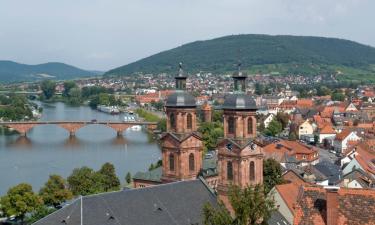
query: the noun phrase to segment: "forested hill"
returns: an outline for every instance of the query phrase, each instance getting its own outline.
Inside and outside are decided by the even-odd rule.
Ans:
[[[193,42],[173,49],[162,52],[107,72],[108,75],[128,75],[137,72],[149,73],[170,72],[175,72],[178,62],[183,61],[186,71],[193,72],[203,71],[220,72],[233,71],[235,65],[240,58],[245,69],[261,72],[297,73],[316,74],[316,72],[330,72],[341,69],[346,70],[354,68],[361,71],[374,72],[371,64],[375,64],[375,48],[347,40],[332,38],[281,35],[277,36],[248,34],[250,35],[239,35],[227,36],[210,40]]]
[[[30,65],[22,64],[11,61],[0,61],[0,83],[4,83],[20,81],[34,81],[40,79],[44,79],[49,78],[61,80],[78,78],[81,77],[93,76],[99,74],[96,72],[88,71],[80,69],[79,68],[62,63],[55,63],[57,62],[34,65]]]

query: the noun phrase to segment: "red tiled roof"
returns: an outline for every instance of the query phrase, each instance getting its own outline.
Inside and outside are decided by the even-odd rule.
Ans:
[[[335,139],[341,141],[345,139],[352,131],[348,129],[343,130],[342,132],[337,134]]]
[[[314,104],[312,99],[301,99],[297,100],[297,107],[305,108],[309,108],[313,106]]]
[[[294,224],[298,225],[305,224],[303,225],[318,224],[328,224],[328,221],[332,221],[336,224],[350,224],[366,225],[375,224],[375,190],[369,189],[350,189],[342,188],[335,192],[327,190],[322,187],[312,186],[302,186],[300,189],[295,209]]]
[[[276,188],[276,189],[292,213],[294,213],[294,207],[297,201],[297,197],[299,192],[299,185],[295,183],[290,183],[286,184],[277,185]]]
[[[327,125],[325,126],[320,130],[320,134],[336,134],[336,132],[331,125]]]
[[[266,158],[273,158],[278,161],[282,161],[283,157],[284,158],[285,154],[289,156],[306,155],[310,156],[312,157],[308,157],[304,160],[309,160],[313,161],[313,160],[317,159],[317,157],[313,157],[311,156],[318,152],[315,148],[310,148],[307,146],[299,142],[295,141],[280,140],[279,142],[269,144],[262,148],[266,156]]]

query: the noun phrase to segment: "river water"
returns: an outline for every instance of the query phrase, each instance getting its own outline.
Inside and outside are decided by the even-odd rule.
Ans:
[[[39,191],[39,189],[47,180],[50,174],[57,174],[65,177],[69,176],[74,168],[85,166],[98,170],[106,161],[114,164],[118,176],[123,184],[126,173],[129,172],[133,175],[138,171],[145,171],[151,163],[155,163],[160,158],[161,154],[159,146],[149,138],[147,134],[143,131],[134,131],[130,129],[124,132],[123,136],[118,137],[115,131],[110,128],[103,125],[89,125],[84,127],[77,131],[75,137],[69,137],[69,133],[65,130],[55,125],[44,125],[34,127],[27,133],[27,137],[22,137],[17,134],[8,135],[0,134],[0,195],[5,194],[9,187],[25,182],[33,186],[34,191]],[[52,104],[42,103],[43,113],[40,121],[72,121],[83,120],[88,121],[94,119],[101,121],[122,121],[124,115],[111,115],[93,110],[87,106],[75,107],[68,106],[63,103],[54,103]]]

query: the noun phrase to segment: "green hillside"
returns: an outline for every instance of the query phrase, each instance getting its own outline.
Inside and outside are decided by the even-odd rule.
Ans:
[[[185,64],[185,69],[189,72],[207,71],[212,72],[227,72],[232,71],[239,58],[241,59],[244,69],[254,72],[259,72],[263,73],[274,72],[282,74],[294,74],[315,75],[318,73],[331,74],[340,73],[339,79],[361,79],[366,78],[375,74],[375,48],[347,40],[332,38],[297,36],[287,36],[253,35],[249,35],[239,35],[227,36],[210,40],[193,42],[170,50],[159,53],[121,67],[108,71],[105,75],[128,75],[139,72],[146,73],[175,72],[177,63],[181,61]]]
[[[62,63],[48,63],[36,65],[30,65],[22,64],[10,61],[0,61],[0,82],[5,83],[21,81],[34,81],[40,79],[44,79],[48,78],[60,80],[71,79],[82,77],[93,76],[98,74],[97,72],[93,72],[84,70]]]

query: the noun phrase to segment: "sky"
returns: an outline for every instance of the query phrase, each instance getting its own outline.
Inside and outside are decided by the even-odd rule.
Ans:
[[[279,34],[336,37],[355,41],[368,45],[375,46],[375,0],[0,0],[0,60],[9,60],[29,64],[38,64],[48,62],[62,62],[86,69],[104,71],[133,62],[156,53],[198,40],[205,40],[227,35],[240,34]]]

